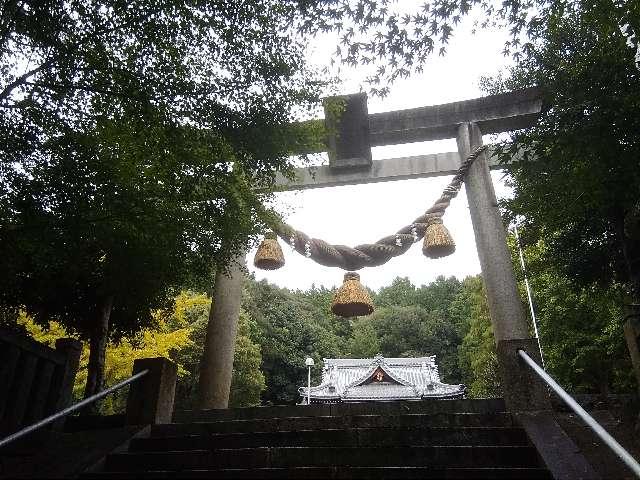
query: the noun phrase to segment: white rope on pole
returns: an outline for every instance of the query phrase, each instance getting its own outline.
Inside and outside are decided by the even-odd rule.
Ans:
[[[542,351],[538,329],[537,324],[537,320],[533,303],[531,290],[530,285],[528,281],[524,258],[523,251],[520,242],[518,233],[517,224],[514,224],[514,230],[516,242],[518,248],[520,261],[522,270],[523,271],[525,287],[528,299],[529,306],[536,339],[537,339],[539,349],[542,363],[542,367],[545,368],[544,356]]]

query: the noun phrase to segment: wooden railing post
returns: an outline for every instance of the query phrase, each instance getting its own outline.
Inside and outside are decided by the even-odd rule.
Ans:
[[[52,412],[62,410],[70,405],[73,397],[73,390],[75,379],[79,366],[82,350],[82,345],[80,341],[70,338],[62,338],[55,341],[55,350],[65,356],[66,360],[64,367],[62,368],[61,381],[59,389],[58,397]]]
[[[55,351],[59,353],[65,358],[65,362],[54,369],[49,392],[44,412],[45,416],[55,413],[71,405],[73,398],[73,389],[80,362],[82,350],[82,343],[78,340],[71,338],[63,338],[56,340]],[[64,427],[64,418],[53,424],[53,429],[60,430]]]
[[[171,423],[172,418],[177,375],[177,365],[166,358],[160,357],[156,358],[135,359],[132,374],[133,375],[147,369],[147,374],[131,384],[127,401],[126,418],[127,424],[135,425]]]

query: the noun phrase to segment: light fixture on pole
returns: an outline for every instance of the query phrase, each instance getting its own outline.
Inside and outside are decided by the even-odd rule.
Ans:
[[[308,368],[308,381],[307,400],[307,404],[310,405],[310,398],[311,378],[311,367],[315,366],[314,365],[314,361],[312,357],[307,357],[305,361],[305,364]]]

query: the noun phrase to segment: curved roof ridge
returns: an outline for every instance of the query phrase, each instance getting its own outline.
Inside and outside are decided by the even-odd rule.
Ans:
[[[430,363],[435,362],[435,355],[419,357],[391,357],[387,358],[380,355],[372,358],[323,358],[324,365],[327,366],[331,365],[342,366],[360,366],[372,364],[380,360],[389,365],[420,365],[423,363]]]

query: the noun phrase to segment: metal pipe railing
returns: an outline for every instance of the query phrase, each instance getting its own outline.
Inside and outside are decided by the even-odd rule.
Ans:
[[[590,415],[551,377],[522,349],[518,349],[518,354],[559,397],[584,421],[605,444],[640,478],[640,464]]]
[[[106,396],[131,383],[147,374],[149,370],[145,369],[125,380],[89,397],[46,418],[30,426],[24,428],[0,441],[0,448],[28,434],[60,419]]]

